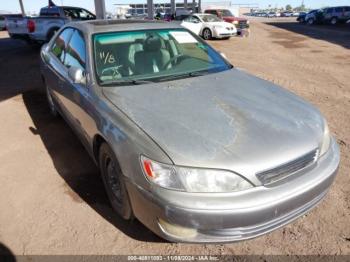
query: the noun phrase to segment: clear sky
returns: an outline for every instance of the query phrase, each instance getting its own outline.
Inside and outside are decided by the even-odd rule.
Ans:
[[[285,6],[290,3],[293,7],[301,4],[302,0],[232,0],[232,4],[239,4],[254,3],[258,4],[260,8],[265,8],[271,5],[272,7],[279,6],[277,7]],[[318,8],[326,6],[346,5],[350,5],[350,0],[304,0],[305,6],[312,8]],[[54,0],[54,4],[58,5],[65,4],[63,5],[80,6],[86,8],[94,12],[94,0]],[[23,0],[26,11],[36,11],[38,12],[40,8],[47,5],[48,1],[46,0]],[[1,0],[0,9],[12,12],[19,12],[20,10],[18,0]],[[114,7],[113,4],[146,3],[148,1],[146,0],[105,0],[106,6],[107,11],[114,11]],[[202,2],[229,2],[224,0],[202,0]],[[160,2],[171,1],[169,0],[154,0],[155,3]],[[176,0],[176,2],[180,2],[184,0]],[[189,2],[193,0],[188,0]]]

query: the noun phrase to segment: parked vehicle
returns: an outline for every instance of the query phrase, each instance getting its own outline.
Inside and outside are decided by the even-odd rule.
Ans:
[[[288,11],[284,12],[282,12],[281,15],[281,17],[292,17],[293,13],[294,12]]]
[[[301,12],[298,17],[297,20],[297,21],[301,23],[305,23],[306,21],[305,19],[308,13],[316,12],[318,10],[312,10],[309,12]]]
[[[76,7],[64,6],[54,6],[50,7],[45,7],[40,10],[40,17],[8,17],[8,30],[11,37],[16,38],[21,38],[28,39],[35,42],[45,42],[49,41],[54,34],[65,24],[73,21],[90,20],[96,19],[95,15],[85,9]]]
[[[220,19],[216,16],[209,14],[194,14],[182,21],[181,25],[191,31],[195,34],[201,36],[204,40],[209,40],[213,38],[220,38],[227,39],[233,36],[237,36],[237,30],[235,26]]]
[[[226,22],[234,24],[236,27],[239,35],[240,33],[241,35],[242,30],[249,28],[249,20],[247,20],[247,19],[234,16],[230,10],[228,9],[206,9],[203,13],[215,15]]]
[[[0,15],[0,31],[7,29],[6,28],[5,17]]]
[[[335,7],[325,8],[323,11],[324,15],[323,19],[325,23],[329,23],[333,25],[335,25],[339,23],[346,23],[350,18],[350,6],[338,6],[340,7]]]
[[[24,39],[28,40],[29,38],[27,26],[27,19],[25,18],[20,14],[15,14],[11,15],[7,15],[5,19],[5,24],[8,31],[10,37],[16,39]]]
[[[316,10],[314,10],[309,12],[305,17],[305,20],[308,25],[319,24],[323,22],[324,20],[324,10],[320,9]]]
[[[266,16],[269,18],[273,18],[277,17],[277,13],[275,12],[269,12],[269,14],[268,12]]]
[[[121,217],[128,219],[135,217],[158,235],[171,241],[198,242],[219,242],[236,241],[256,237],[280,227],[303,215],[323,199],[336,176],[340,155],[336,141],[330,134],[326,121],[319,111],[310,104],[287,90],[235,68],[203,40],[177,24],[160,22],[101,20],[66,24],[49,43],[43,46],[41,53],[41,72],[46,88],[50,111],[55,115],[59,112],[74,130],[100,168],[103,181],[112,206]]]

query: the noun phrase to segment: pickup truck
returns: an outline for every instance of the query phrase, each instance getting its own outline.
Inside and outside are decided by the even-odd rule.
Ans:
[[[19,38],[27,40],[31,42],[39,43],[48,42],[57,31],[65,24],[73,21],[90,20],[96,19],[96,16],[87,10],[82,8],[77,7],[63,6],[52,6],[50,7],[45,7],[40,10],[40,15],[37,17],[21,16],[7,17],[6,24],[9,34],[11,38]]]
[[[249,28],[249,20],[247,20],[247,19],[234,16],[230,10],[228,9],[217,9],[212,8],[204,10],[204,13],[216,15],[217,16],[226,22],[231,23],[235,25],[237,29],[237,33],[241,35],[242,31]]]

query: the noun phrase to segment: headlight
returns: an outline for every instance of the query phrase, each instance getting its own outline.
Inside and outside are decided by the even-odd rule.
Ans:
[[[329,129],[328,124],[325,122],[324,132],[322,144],[320,154],[320,156],[324,155],[328,150],[330,146],[331,138],[330,132]]]
[[[168,189],[190,192],[199,192],[203,193],[208,192],[230,192],[246,190],[253,187],[249,182],[233,172],[228,171],[211,169],[189,168],[159,163],[142,156],[141,158],[141,162],[145,175],[150,182]]]
[[[235,25],[240,24],[238,23],[240,22],[236,21],[231,22]]]
[[[247,20],[247,24],[250,24],[250,22],[251,21]]]

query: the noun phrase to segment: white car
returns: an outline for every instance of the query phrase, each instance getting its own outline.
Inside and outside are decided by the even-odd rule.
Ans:
[[[233,36],[237,35],[237,29],[233,24],[225,22],[216,16],[209,14],[194,14],[187,17],[181,24],[184,27],[191,31],[195,34],[201,36],[203,39],[208,40],[214,38],[218,38],[227,39]]]

